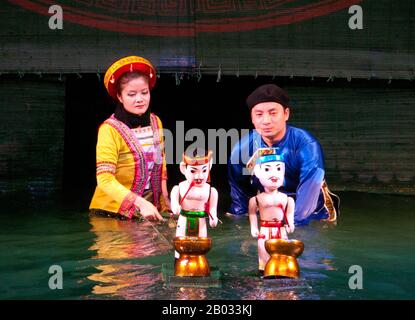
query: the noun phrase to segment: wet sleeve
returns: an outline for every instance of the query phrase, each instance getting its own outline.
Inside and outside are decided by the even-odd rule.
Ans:
[[[300,223],[307,220],[316,209],[321,188],[324,177],[324,162],[322,149],[318,141],[313,141],[305,144],[298,153],[300,169],[300,182],[296,191],[296,199],[295,212],[294,214],[296,223]]]
[[[120,213],[130,217],[134,208],[134,203],[137,197],[138,196],[118,182],[115,176],[119,153],[121,146],[121,138],[114,128],[107,124],[103,124],[99,129],[98,138],[96,149],[96,168],[97,186],[115,201],[121,204],[120,209]]]

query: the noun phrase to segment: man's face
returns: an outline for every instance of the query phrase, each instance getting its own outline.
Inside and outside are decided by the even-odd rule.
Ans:
[[[284,135],[286,128],[286,122],[289,117],[289,108],[284,109],[284,108],[281,104],[274,102],[264,102],[256,105],[252,108],[251,112],[251,116],[252,122],[255,128],[261,136],[265,137],[272,140],[276,138],[281,140]]]
[[[190,184],[193,180],[195,182],[194,186],[197,187],[201,187],[207,182],[209,175],[209,171],[210,163],[206,163],[208,164],[200,165],[187,165],[184,170],[184,174],[186,178],[186,179]]]
[[[284,182],[285,166],[284,162],[275,161],[273,162],[269,162],[255,166],[254,172],[257,177],[264,188],[275,190],[282,186]]]

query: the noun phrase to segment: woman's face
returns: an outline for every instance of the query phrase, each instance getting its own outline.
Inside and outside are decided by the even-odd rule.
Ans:
[[[127,111],[136,115],[140,115],[144,114],[147,110],[149,106],[150,102],[150,91],[148,81],[145,77],[139,77],[131,80],[122,86],[121,91],[117,96],[119,100]]]

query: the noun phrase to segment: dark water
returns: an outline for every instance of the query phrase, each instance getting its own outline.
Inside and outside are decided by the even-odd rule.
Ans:
[[[139,223],[89,215],[87,212],[78,212],[61,205],[43,205],[30,209],[23,203],[15,203],[0,214],[1,233],[0,238],[0,299],[7,299],[415,299],[415,197],[392,196],[352,193],[343,193],[342,198],[342,210],[338,225],[334,227],[320,222],[297,228],[292,238],[301,239],[305,244],[305,250],[299,261],[301,272],[301,280],[261,280],[256,275],[257,262],[256,241],[250,237],[248,217],[234,218],[220,216],[224,223],[209,233],[213,240],[213,247],[207,255],[210,265],[222,271],[221,288],[173,287],[166,285],[162,278],[162,264],[169,266],[173,264],[173,252],[170,242],[175,232],[166,224],[157,227],[162,237],[146,222]],[[63,290],[50,290],[48,283],[51,276],[48,272],[50,265],[60,265],[63,271]],[[349,289],[349,267],[358,264],[363,270],[363,289]]]

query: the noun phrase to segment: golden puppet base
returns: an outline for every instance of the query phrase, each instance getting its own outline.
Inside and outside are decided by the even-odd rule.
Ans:
[[[181,277],[205,277],[210,276],[210,268],[207,260],[205,254],[210,250],[212,242],[211,238],[193,237],[175,237],[173,240],[174,247],[176,251],[181,255],[175,264],[175,271],[174,275]]]
[[[301,255],[304,249],[304,245],[302,241],[295,240],[271,239],[266,241],[265,242],[265,250],[269,253],[270,257],[265,267],[264,272],[264,278],[274,278],[279,277],[296,278],[300,278],[300,269],[296,258]]]

